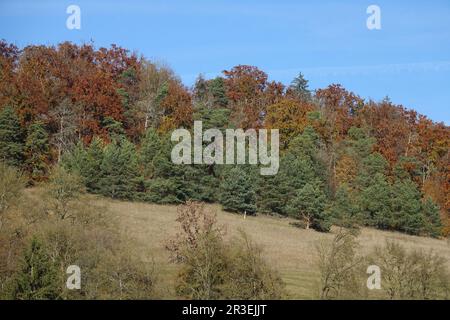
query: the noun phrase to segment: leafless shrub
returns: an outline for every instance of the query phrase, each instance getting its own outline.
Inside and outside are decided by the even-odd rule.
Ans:
[[[427,252],[419,250],[409,252],[399,244],[395,242],[387,242],[384,247],[377,247],[371,257],[372,262],[380,267],[382,278],[382,288],[388,299],[446,299],[449,297],[450,289],[449,275],[445,265],[445,259],[444,259],[431,251]]]
[[[320,272],[320,299],[334,299],[357,298],[362,294],[361,289],[361,281],[360,277],[363,258],[357,255],[356,251],[358,244],[356,240],[356,231],[342,228],[341,227],[331,241],[322,241],[317,245],[318,261],[318,268]]]
[[[216,220],[214,215],[206,211],[202,204],[189,202],[185,205],[180,207],[177,221],[180,223],[182,231],[169,241],[167,248],[172,254],[172,261],[182,264],[177,278],[176,289],[178,294],[191,299],[278,299],[284,294],[284,286],[277,272],[268,267],[262,256],[262,249],[254,244],[244,232],[241,237],[229,242],[223,240],[223,228],[216,226]]]

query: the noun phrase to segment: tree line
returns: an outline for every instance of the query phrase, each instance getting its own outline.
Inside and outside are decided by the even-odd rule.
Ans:
[[[47,179],[52,167],[56,164],[79,176],[88,191],[114,198],[159,203],[183,203],[189,200],[221,203],[225,210],[247,214],[264,213],[295,217],[303,227],[327,232],[331,225],[366,225],[420,235],[441,236],[449,233],[450,192],[449,127],[393,103],[387,97],[381,101],[367,101],[337,84],[313,91],[309,90],[307,81],[301,73],[287,86],[269,79],[266,73],[254,66],[238,65],[212,79],[205,79],[201,74],[192,88],[187,88],[168,66],[148,60],[121,47],[97,48],[92,44],[77,45],[67,42],[54,46],[31,45],[21,49],[2,41],[0,45],[0,160],[25,172],[31,185]],[[255,165],[174,165],[170,158],[171,149],[170,132],[177,128],[191,129],[194,120],[203,120],[203,128],[263,128],[280,130],[280,170],[276,176],[261,177]]]

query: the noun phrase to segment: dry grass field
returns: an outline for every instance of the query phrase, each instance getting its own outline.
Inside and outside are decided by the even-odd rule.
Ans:
[[[315,244],[323,238],[333,238],[333,233],[325,234],[310,230],[305,230],[292,226],[291,219],[260,215],[247,217],[222,211],[219,206],[210,204],[209,208],[217,213],[219,223],[225,226],[228,238],[236,235],[239,229],[246,231],[254,241],[263,247],[266,258],[272,266],[278,269],[287,286],[290,298],[297,299],[310,299],[317,298],[318,273],[315,264]],[[168,254],[164,247],[165,241],[177,232],[177,207],[139,203],[134,203],[98,198],[98,204],[106,208],[116,217],[118,224],[124,233],[136,240],[137,245],[136,252],[150,253],[155,264],[163,298],[174,298],[174,292],[166,288],[174,288],[173,281],[176,274],[176,266],[168,262]],[[406,235],[394,232],[381,231],[367,228],[363,228],[358,239],[361,253],[368,253],[376,246],[383,245],[386,240],[395,240],[410,249],[431,249],[447,259],[447,264],[450,269],[450,243],[446,240],[442,240]]]

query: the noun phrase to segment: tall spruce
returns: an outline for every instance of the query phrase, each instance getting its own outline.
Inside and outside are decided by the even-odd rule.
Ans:
[[[421,195],[415,184],[409,178],[401,181],[396,181],[393,187],[393,191],[392,206],[394,227],[398,230],[417,235],[421,233],[425,226],[425,220],[422,212]]]
[[[221,184],[220,193],[221,191],[220,202],[225,210],[233,212],[252,214],[256,212],[256,198],[254,186],[254,182],[249,171],[239,166],[236,166],[225,173],[225,175]]]
[[[161,140],[158,134],[154,128],[150,127],[146,132],[141,144],[140,153],[140,157],[139,158],[141,167],[145,178],[151,178],[154,173],[154,168],[153,161],[156,155],[160,152],[161,146]]]
[[[300,72],[298,76],[294,78],[289,87],[289,90],[299,99],[305,101],[310,101],[311,99],[311,91],[307,88],[309,87],[308,82],[309,81],[305,79],[303,74],[301,73]]]
[[[362,190],[359,194],[359,201],[358,201],[364,224],[374,226],[383,229],[390,229],[394,227],[394,223],[391,205],[392,189],[385,176],[380,173],[376,173]]]
[[[351,198],[351,193],[350,188],[346,185],[340,185],[337,190],[335,196],[333,200],[329,205],[327,209],[329,216],[333,219],[333,223],[340,226],[347,227],[354,227],[360,222],[359,211],[355,200]]]
[[[138,159],[136,150],[134,145],[123,137],[122,138],[115,140],[105,147],[102,161],[100,166],[101,174],[99,185],[99,192],[104,195],[119,199],[134,199],[136,196],[139,174]]]

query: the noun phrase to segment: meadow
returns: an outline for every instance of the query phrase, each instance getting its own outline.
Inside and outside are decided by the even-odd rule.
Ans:
[[[208,205],[210,209],[217,213],[218,222],[226,227],[226,237],[236,236],[239,230],[243,230],[249,234],[253,240],[263,248],[265,257],[270,265],[279,271],[288,291],[289,299],[318,299],[319,273],[317,269],[316,245],[323,239],[332,239],[338,227],[333,227],[331,233],[323,233],[312,230],[306,230],[294,226],[295,219],[267,215],[245,216],[222,211],[219,205]],[[169,262],[169,254],[165,248],[165,244],[168,239],[176,234],[178,226],[176,221],[177,213],[177,206],[171,205],[157,205],[142,203],[120,201],[97,197],[98,204],[108,209],[120,223],[123,232],[135,239],[138,246],[137,252],[150,253],[157,269],[159,291],[164,299],[175,298],[175,294],[172,290],[177,272],[177,266]],[[377,246],[383,246],[386,241],[394,241],[399,243],[409,250],[432,250],[447,260],[447,267],[450,268],[450,241],[444,240],[406,235],[402,233],[376,230],[371,228],[362,228],[358,238],[360,254],[367,254]],[[376,291],[370,294],[376,297]]]

